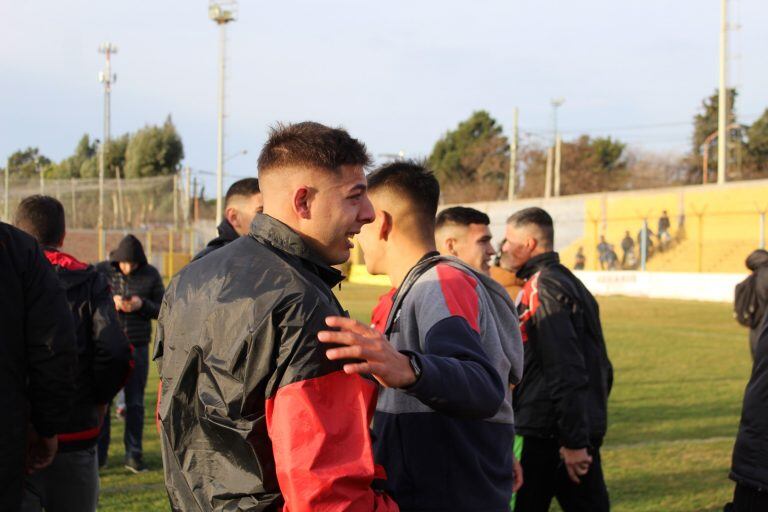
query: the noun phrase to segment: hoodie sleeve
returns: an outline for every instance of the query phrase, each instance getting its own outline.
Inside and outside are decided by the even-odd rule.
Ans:
[[[369,427],[376,401],[377,389],[375,383],[359,376],[344,373],[339,363],[328,360],[325,355],[326,347],[317,340],[317,332],[326,329],[325,318],[330,313],[317,306],[307,311],[301,303],[289,308],[280,322],[280,352],[277,372],[281,379],[276,391],[266,402],[267,431],[271,440],[278,482],[285,501],[283,512],[308,512],[320,510],[397,512],[398,507],[390,497],[372,488],[373,480],[383,476],[383,470],[374,464]]]
[[[93,286],[92,295],[93,320],[92,325],[92,336],[94,343],[94,398],[97,404],[109,403],[125,383],[133,365],[130,345],[118,321],[109,286],[103,275],[98,274]]]
[[[152,280],[149,294],[145,297],[142,297],[142,306],[139,312],[143,317],[150,319],[157,319],[159,314],[165,289],[163,283],[162,278],[157,270],[153,267],[147,264],[152,274],[147,277]]]
[[[31,410],[31,422],[42,437],[50,437],[62,431],[67,423],[75,391],[75,381],[74,370],[77,364],[77,353],[73,317],[66,301],[65,293],[51,267],[36,242],[27,252],[27,260],[24,264],[25,272],[24,319],[26,338],[26,351],[28,382],[28,394]]]

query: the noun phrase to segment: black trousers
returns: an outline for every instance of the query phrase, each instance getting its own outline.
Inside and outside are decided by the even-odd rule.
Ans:
[[[768,492],[763,491],[759,491],[753,488],[737,483],[735,487],[734,494],[733,503],[727,505],[724,510],[728,512],[761,512],[768,511]]]
[[[563,512],[608,512],[610,507],[608,495],[603,476],[599,447],[588,451],[593,459],[589,472],[580,478],[580,484],[576,484],[569,479],[565,465],[559,454],[560,445],[555,439],[542,439],[524,436],[521,460],[524,482],[516,497],[514,512],[548,512],[552,499],[556,498]]]

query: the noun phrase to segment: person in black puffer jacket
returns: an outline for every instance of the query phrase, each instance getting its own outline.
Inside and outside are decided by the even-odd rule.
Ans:
[[[732,457],[730,478],[736,482],[732,507],[725,509],[734,512],[755,512],[768,510],[768,315],[764,315],[757,343],[751,376],[745,391],[741,419]]]
[[[57,434],[65,431],[75,392],[74,382],[77,357],[73,320],[67,305],[64,291],[35,239],[13,226],[0,222],[0,330],[0,406],[3,416],[0,426],[0,511],[17,511],[24,491],[25,465],[27,470],[38,471],[52,463],[58,447]]]
[[[151,320],[157,319],[164,292],[163,281],[157,269],[148,263],[141,242],[132,235],[127,235],[110,255],[109,261],[100,263],[97,268],[106,275],[111,286],[115,308],[118,313],[118,318],[134,350],[135,368],[125,387],[126,413],[126,426],[124,436],[126,468],[134,472],[146,470],[142,457],[142,438],[144,419],[144,393],[148,376],[149,358],[148,347],[152,331]],[[99,464],[104,465],[107,459],[110,427],[109,413],[105,419],[99,444]]]
[[[50,510],[55,503],[77,503],[80,511],[96,511],[99,485],[96,448],[100,427],[108,404],[123,385],[128,377],[132,362],[130,346],[117,320],[109,287],[105,278],[92,267],[59,250],[64,241],[65,231],[65,216],[62,204],[53,197],[36,195],[25,198],[18,207],[15,220],[17,226],[31,235],[40,243],[60,282],[66,292],[67,301],[75,321],[78,357],[76,380],[76,398],[65,429],[58,437],[59,450],[51,466],[26,478],[23,512]]]

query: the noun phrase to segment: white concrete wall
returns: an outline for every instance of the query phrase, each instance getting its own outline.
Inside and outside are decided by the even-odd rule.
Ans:
[[[737,283],[746,278],[747,274],[682,273],[662,272],[642,272],[620,271],[603,272],[589,271],[574,272],[594,295],[619,295],[650,298],[692,300],[732,303],[734,298],[734,289]]]

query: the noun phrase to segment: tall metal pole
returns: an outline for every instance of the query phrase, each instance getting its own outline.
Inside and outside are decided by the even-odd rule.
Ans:
[[[554,169],[554,196],[559,198],[561,191],[561,151],[562,141],[559,133],[556,137],[555,146]]]
[[[516,178],[516,166],[518,146],[518,109],[516,106],[513,110],[513,129],[512,138],[510,146],[510,168],[509,173],[508,196],[508,201],[512,202],[515,194]]]
[[[99,190],[98,213],[98,223],[99,243],[98,252],[100,261],[105,260],[106,248],[106,237],[104,231],[104,193],[105,163],[106,153],[110,138],[110,131],[111,115],[110,106],[111,86],[116,77],[112,74],[111,67],[111,55],[117,52],[117,47],[108,42],[99,46],[99,52],[105,54],[105,70],[99,74],[99,79],[104,85],[104,101],[103,138],[99,153]]]
[[[727,73],[727,0],[721,0],[721,21],[719,57],[720,61],[719,82],[718,109],[718,185],[724,184],[726,180],[727,138],[727,87],[726,81]]]
[[[220,224],[222,220],[223,210],[223,196],[224,192],[223,188],[224,176],[224,132],[225,100],[226,38],[226,23],[219,23],[219,78],[218,101],[218,128],[217,151],[217,188],[216,211],[216,225]]]
[[[547,150],[546,164],[545,177],[545,187],[544,198],[547,199],[551,197],[552,189],[552,178],[553,156],[553,148],[550,146]]]

